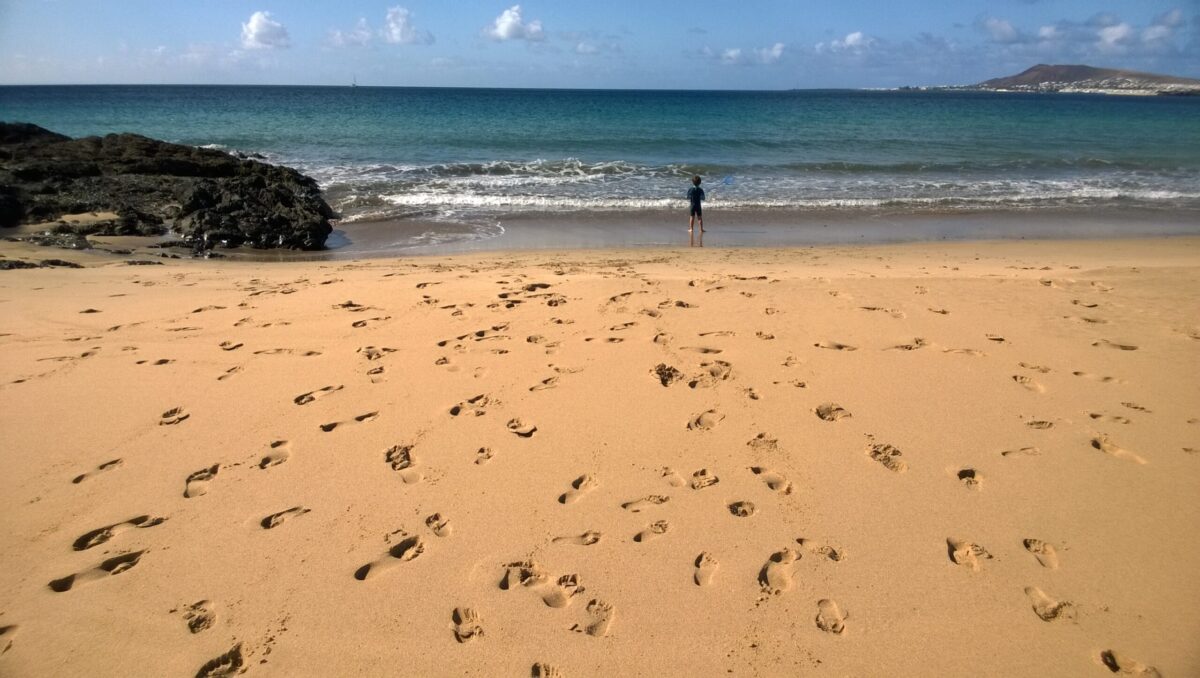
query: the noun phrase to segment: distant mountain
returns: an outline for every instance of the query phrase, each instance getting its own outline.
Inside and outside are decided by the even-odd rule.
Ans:
[[[1098,93],[1155,95],[1160,94],[1189,95],[1200,95],[1200,80],[1124,70],[1099,68],[1085,65],[1056,65],[1038,64],[1017,75],[992,79],[964,88],[997,91]]]

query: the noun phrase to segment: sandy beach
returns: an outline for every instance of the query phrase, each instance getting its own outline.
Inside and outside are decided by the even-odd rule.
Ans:
[[[1133,240],[1001,241],[771,249],[665,248],[490,253],[355,261],[272,263],[172,260],[149,266],[4,243],[8,257],[75,257],[87,268],[0,271],[0,537],[0,675],[345,676],[931,676],[1187,676],[1200,674],[1200,315],[1200,236]]]

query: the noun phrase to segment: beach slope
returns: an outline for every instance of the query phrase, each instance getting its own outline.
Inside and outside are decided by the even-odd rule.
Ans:
[[[0,271],[0,538],[0,674],[124,676],[135,666],[160,675],[796,675],[1194,675],[1200,672],[1200,551],[1196,491],[1200,484],[1200,237],[1119,241],[1024,241],[785,249],[538,252],[346,262],[270,264],[178,260],[159,267],[89,261],[88,268]]]

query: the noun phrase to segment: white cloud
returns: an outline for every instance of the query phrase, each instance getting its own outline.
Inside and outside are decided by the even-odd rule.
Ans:
[[[1153,24],[1172,28],[1176,28],[1181,26],[1185,23],[1185,19],[1182,10],[1175,8],[1163,14],[1156,18]]]
[[[241,40],[242,48],[250,50],[284,48],[289,47],[289,38],[287,30],[282,24],[272,19],[270,12],[262,11],[256,11],[250,18],[248,22],[242,24]]]
[[[983,21],[983,26],[993,41],[999,43],[1013,43],[1018,41],[1020,37],[1018,32],[1015,28],[1009,21],[993,17],[989,17]]]
[[[522,18],[520,5],[514,5],[503,12],[495,19],[492,25],[484,29],[484,35],[494,40],[501,41],[517,40],[540,41],[545,37],[541,20],[533,20],[526,23]]]
[[[369,44],[372,36],[372,32],[365,18],[360,18],[354,28],[346,31],[335,29],[330,31],[328,40],[329,44],[335,47],[362,47]]]
[[[742,50],[739,48],[727,48],[720,53],[720,61],[725,64],[732,65],[740,63],[742,56]]]
[[[856,31],[848,34],[843,39],[836,39],[828,43],[819,43],[815,46],[816,52],[821,53],[826,51],[835,52],[847,52],[860,53],[868,49],[875,43],[874,39],[866,35],[860,31]]]
[[[579,54],[595,54],[599,52],[599,47],[594,44],[586,42],[579,42],[575,48],[575,52]]]
[[[1112,52],[1121,51],[1134,33],[1132,26],[1127,23],[1122,22],[1117,24],[1106,26],[1097,30],[1097,47],[1104,52]]]
[[[1142,42],[1148,45],[1162,45],[1173,39],[1177,28],[1184,25],[1185,21],[1182,11],[1177,8],[1156,17],[1153,23],[1144,29],[1141,34]]]
[[[434,42],[434,36],[427,31],[416,28],[411,21],[412,14],[408,9],[398,6],[388,8],[385,20],[385,27],[380,31],[385,41],[391,44],[415,44],[428,45]]]
[[[773,64],[778,62],[782,57],[785,47],[784,43],[776,43],[770,47],[755,49],[755,55],[759,62],[766,64]]]
[[[1045,41],[1050,41],[1058,39],[1061,35],[1058,29],[1054,26],[1048,25],[1044,25],[1039,28],[1038,35],[1039,39]]]

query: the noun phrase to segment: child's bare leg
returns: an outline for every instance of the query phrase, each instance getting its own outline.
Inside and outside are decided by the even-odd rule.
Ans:
[[[702,216],[698,218],[701,233],[705,232],[705,230],[703,226],[703,220]]]
[[[693,231],[695,220],[695,216],[691,215],[689,218],[689,225],[688,229],[689,233],[689,246],[694,246],[694,236]]]

